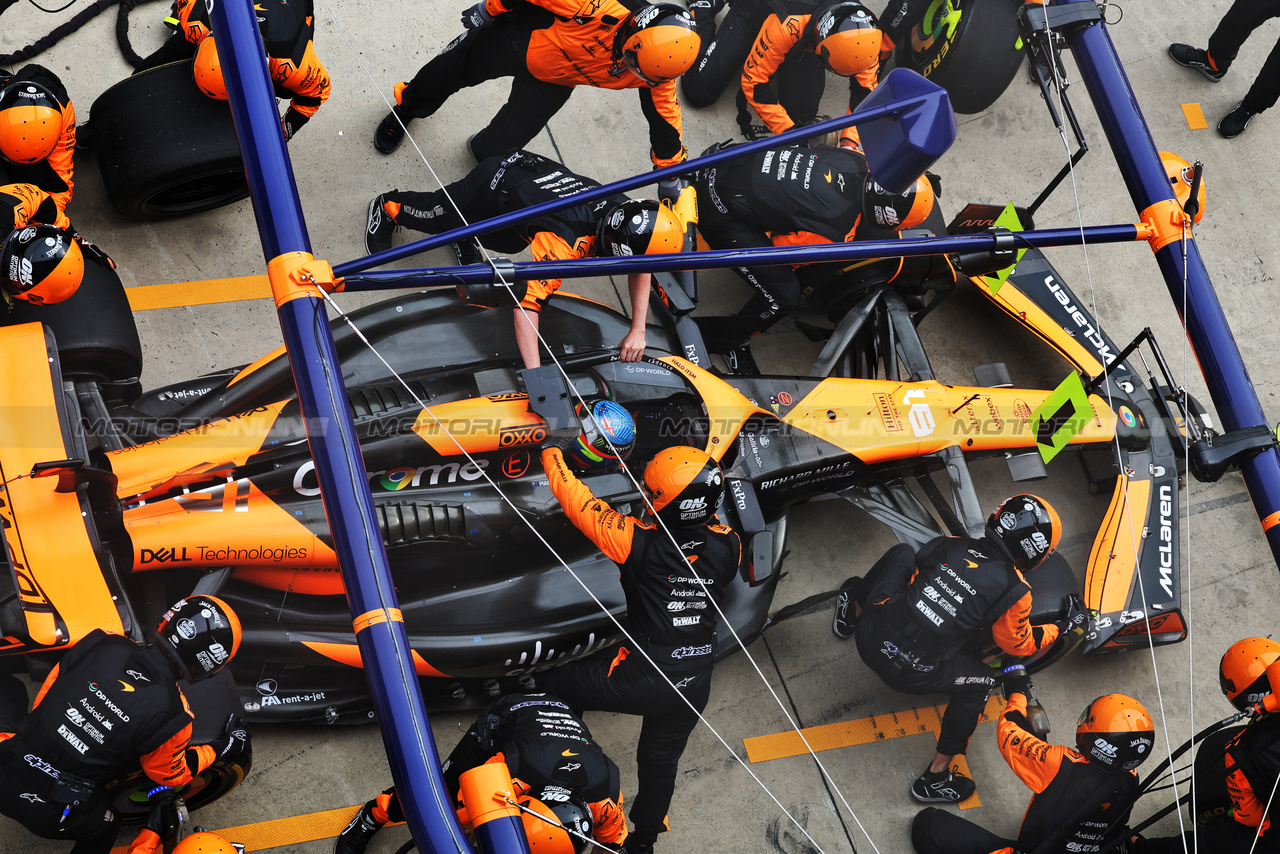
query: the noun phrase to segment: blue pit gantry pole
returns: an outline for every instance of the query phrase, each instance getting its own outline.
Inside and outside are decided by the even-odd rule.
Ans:
[[[1097,21],[1067,34],[1067,39],[1136,209],[1144,220],[1153,222],[1170,236],[1154,253],[1175,306],[1181,313],[1185,288],[1186,312],[1183,318],[1189,339],[1220,419],[1227,431],[1268,424],[1266,417],[1194,240],[1181,240],[1181,230],[1173,224],[1171,190],[1157,151],[1104,23]],[[1280,450],[1272,447],[1238,463],[1273,555],[1280,564]],[[1095,0],[1055,0],[1053,6],[1078,6]]]
[[[276,106],[262,42],[250,0],[221,0],[209,3],[210,15],[274,296],[321,489],[321,495],[348,598],[358,648],[362,656],[393,777],[412,834],[420,850],[434,854],[456,854],[473,850],[455,819],[453,799],[440,776],[439,763],[380,532],[320,288],[333,283],[330,265],[313,258]],[[504,818],[511,825],[502,854],[528,854],[518,819]]]

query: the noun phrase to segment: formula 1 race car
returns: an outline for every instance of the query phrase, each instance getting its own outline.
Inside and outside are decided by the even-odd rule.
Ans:
[[[214,592],[236,607],[245,639],[233,666],[241,707],[249,721],[357,723],[374,715],[286,357],[278,350],[251,364],[140,394],[127,304],[102,305],[117,279],[36,316],[45,321],[0,328],[0,359],[27,382],[0,388],[0,512],[10,571],[0,576],[0,654],[39,679],[66,647],[97,627],[141,638],[166,604],[189,592]],[[616,626],[538,539],[543,539],[616,617],[626,608],[616,568],[568,523],[545,483],[536,454],[547,425],[532,409],[505,312],[486,311],[438,290],[394,299],[353,314],[352,321],[390,363],[390,370],[346,327],[334,328],[339,357],[414,658],[428,701],[438,706],[475,705],[492,692],[533,685],[538,673],[617,641]],[[632,412],[639,432],[630,465],[637,471],[660,448],[681,442],[702,447],[722,463],[730,485],[723,515],[742,533],[747,556],[723,606],[739,637],[749,642],[768,624],[792,507],[822,493],[843,496],[890,525],[903,541],[921,543],[943,532],[977,534],[985,521],[964,461],[981,456],[1011,456],[1021,469],[1062,424],[1033,415],[1052,393],[1009,388],[999,365],[982,368],[978,387],[949,387],[935,380],[904,299],[906,273],[891,285],[876,275],[840,287],[859,296],[844,313],[811,377],[720,377],[709,370],[676,283],[663,276],[648,352],[641,363],[621,363],[610,348],[627,330],[627,318],[593,301],[562,294],[544,312],[541,330],[579,396],[614,400]],[[1068,444],[1100,451],[1115,480],[1115,497],[1091,555],[1084,595],[1094,612],[1086,653],[1184,637],[1176,576],[1179,425],[1158,385],[1143,383],[1038,253],[1029,253],[994,300],[1073,361],[1092,380]],[[1053,619],[1077,583],[1063,559],[1035,574],[1038,619]],[[617,506],[641,506],[636,483],[616,470],[585,475],[592,491]],[[955,281],[951,265],[929,265],[916,289]],[[954,510],[931,479],[929,471],[945,471]],[[933,501],[933,513],[917,498],[910,480]]]

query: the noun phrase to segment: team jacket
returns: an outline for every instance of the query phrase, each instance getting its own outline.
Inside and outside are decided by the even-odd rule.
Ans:
[[[1026,658],[1053,643],[1059,634],[1056,624],[1031,626],[1029,619],[1032,602],[1030,587],[999,544],[989,539],[940,537],[930,541],[914,556],[909,546],[897,545],[881,558],[883,567],[866,603],[888,641],[926,668],[953,656],[966,642],[989,626],[998,645],[1007,654]]]
[[[628,608],[628,631],[647,647],[656,664],[704,660],[710,666],[716,628],[716,614],[707,598],[707,590],[718,600],[736,573],[742,552],[739,535],[727,526],[716,524],[672,530],[678,544],[673,545],[666,532],[656,526],[619,513],[597,497],[572,473],[558,449],[550,448],[541,453],[551,489],[568,517],[609,559],[618,564]],[[706,591],[690,571],[690,565],[706,586]]]
[[[309,120],[330,95],[331,81],[327,71],[314,52],[314,17],[312,0],[256,0],[254,9],[267,51],[269,69],[278,98],[292,97],[291,109],[305,120]],[[205,0],[176,0],[173,11],[182,34],[192,45],[199,45],[210,32]]]
[[[159,784],[177,788],[187,784],[217,758],[211,745],[190,746],[193,715],[178,685],[174,667],[157,646],[139,646],[127,638],[94,630],[68,652],[45,680],[34,702],[32,711],[14,733],[0,734],[8,750],[40,758],[61,772],[103,783],[139,762],[148,776]]]
[[[1275,843],[1276,833],[1269,830],[1274,824],[1266,814],[1267,801],[1280,775],[1280,717],[1273,716],[1262,719],[1247,727],[1229,743],[1225,760],[1227,771],[1227,788],[1232,800],[1234,820],[1248,827],[1256,828],[1262,826],[1260,848],[1266,848],[1266,843]]]
[[[825,11],[840,0],[776,0],[770,6],[770,13],[761,28],[744,65],[741,84],[744,95],[752,108],[773,133],[778,134],[790,129],[795,124],[780,102],[778,92],[773,83],[773,78],[787,59],[804,51],[814,52],[817,44],[816,22]],[[878,63],[851,79],[849,109],[853,110],[877,85]]]
[[[10,213],[10,217],[0,218],[0,227],[6,236],[9,231],[34,224],[49,225],[69,230],[71,223],[51,195],[34,185],[25,183],[0,185],[0,210],[7,209]]]
[[[674,79],[653,87],[625,67],[615,68],[612,57],[613,45],[619,26],[631,12],[619,0],[525,0],[551,12],[556,18],[551,26],[534,30],[531,35],[526,60],[529,71],[536,79],[568,87],[586,85],[606,89],[638,89],[642,111],[650,127],[651,158],[655,166],[662,167],[685,161],[687,153],[682,143],[682,116]],[[522,0],[485,0],[486,11],[495,16],[512,11]]]
[[[491,731],[495,750],[489,761],[506,763],[518,792],[538,797],[544,789],[567,788],[578,792],[588,801],[593,821],[593,837],[602,844],[617,847],[627,836],[622,804],[619,770],[593,739],[585,724],[560,698],[547,694],[510,694],[502,697],[484,709],[477,722],[477,729],[488,719],[485,728]],[[467,769],[449,768],[447,761],[443,771],[450,782]]]
[[[62,107],[61,121],[62,127],[59,139],[49,157],[35,164],[20,164],[4,163],[0,174],[7,174],[11,182],[33,184],[51,196],[61,214],[71,200],[73,188],[73,157],[76,140],[76,120],[74,108],[65,88],[57,75],[40,65],[28,64],[12,75],[0,73],[0,88],[10,83],[28,80],[39,83],[48,88]]]
[[[537,154],[521,151],[502,160],[488,185],[499,197],[497,208],[504,211],[514,211],[537,204],[562,198],[600,186],[595,180],[576,174],[557,162]],[[583,258],[594,254],[598,221],[605,211],[628,200],[624,194],[616,194],[594,202],[577,205],[518,224],[512,228],[528,245],[534,261],[541,261]],[[530,280],[521,306],[539,312],[546,301],[561,285],[561,279]]]
[[[1026,724],[1026,696],[1015,692],[1010,698],[1005,713],[998,722],[997,735],[1000,752],[1013,771],[1033,792],[1018,836],[1016,848],[1002,848],[991,854],[1012,854],[1016,851],[1030,851],[1051,835],[1061,834],[1061,843],[1049,850],[1049,854],[1083,854],[1100,850],[1103,844],[1127,831],[1128,813],[1138,793],[1137,773],[1107,771],[1073,749],[1044,742],[1028,731]]]

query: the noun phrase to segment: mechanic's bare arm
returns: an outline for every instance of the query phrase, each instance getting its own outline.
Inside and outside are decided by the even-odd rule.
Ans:
[[[628,277],[628,286],[632,312],[630,331],[619,344],[621,361],[628,362],[638,361],[643,354],[646,343],[645,337],[648,307],[651,285],[651,277],[649,273],[631,273]]]

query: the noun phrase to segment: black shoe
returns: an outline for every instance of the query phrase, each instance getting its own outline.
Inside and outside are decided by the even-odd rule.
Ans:
[[[1185,44],[1175,43],[1170,45],[1168,52],[1169,56],[1177,63],[1183,66],[1197,70],[1211,82],[1217,83],[1222,80],[1226,72],[1217,70],[1211,64],[1206,50],[1196,48]]]
[[[760,372],[752,354],[749,342],[728,351],[724,356],[727,368],[733,375],[759,375]]]
[[[87,121],[76,127],[76,135],[75,150],[91,150],[93,146],[93,134],[91,124]]]
[[[971,779],[960,774],[953,769],[931,773],[927,770],[914,781],[910,793],[915,800],[927,803],[959,803],[971,797],[976,790],[976,785]]]
[[[371,813],[376,801],[370,801],[365,804],[348,825],[339,835],[335,841],[333,854],[363,854],[372,838],[382,826],[373,817]]]
[[[634,834],[630,834],[619,850],[617,854],[652,854],[654,849],[652,842],[642,842],[635,838]]]
[[[467,265],[484,263],[485,259],[483,254],[476,244],[474,239],[471,238],[464,241],[451,244],[459,265]]]
[[[840,592],[836,600],[835,613],[832,625],[832,631],[839,639],[846,640],[853,635],[857,625],[856,604],[863,586],[863,578],[855,576],[848,579],[841,585]]]
[[[392,111],[381,121],[376,130],[373,142],[376,149],[383,154],[391,154],[400,146],[406,132],[396,113]]]
[[[399,228],[388,214],[384,207],[385,195],[380,194],[369,202],[365,235],[365,246],[368,254],[372,254],[390,249],[392,245],[392,236]]]
[[[1232,139],[1245,131],[1256,114],[1244,106],[1242,100],[1217,125],[1217,129],[1222,136],[1228,139]]]

